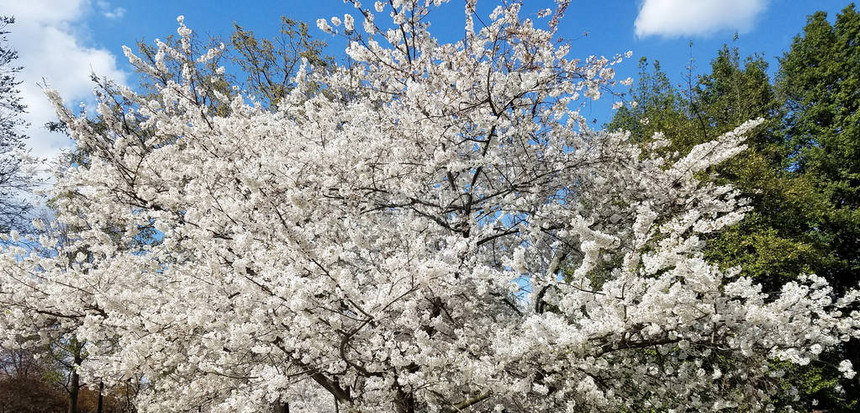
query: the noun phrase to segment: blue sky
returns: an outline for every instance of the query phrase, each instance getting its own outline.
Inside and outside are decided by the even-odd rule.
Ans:
[[[264,37],[277,31],[281,15],[310,22],[316,35],[328,41],[330,54],[341,55],[345,44],[342,38],[329,36],[316,29],[313,23],[319,17],[341,16],[354,9],[340,0],[265,0],[253,1],[215,0],[0,0],[0,14],[16,16],[17,22],[11,28],[10,43],[20,54],[22,93],[30,108],[30,145],[36,156],[50,156],[70,144],[67,139],[46,133],[38,127],[52,118],[52,111],[43,98],[36,82],[46,82],[60,91],[70,104],[91,100],[92,87],[88,74],[93,71],[133,86],[134,77],[122,53],[121,45],[131,45],[140,39],[152,40],[176,32],[176,16],[185,15],[187,26],[204,35],[229,36],[234,21]],[[731,42],[735,32],[739,33],[737,44],[743,56],[760,52],[776,69],[776,59],[788,49],[794,36],[801,31],[808,15],[818,10],[825,10],[831,19],[851,2],[843,0],[628,0],[583,1],[573,0],[560,26],[561,35],[573,41],[573,54],[583,57],[594,55],[612,56],[632,50],[635,57],[615,67],[619,77],[636,76],[638,58],[658,59],[675,83],[681,83],[691,54],[700,72],[707,70],[708,64],[722,44]],[[454,0],[432,14],[431,31],[442,40],[455,40],[462,34],[463,0]],[[603,123],[611,117],[610,104],[589,106],[583,113]],[[546,0],[524,0],[526,13],[534,13],[553,4]],[[496,2],[492,0],[478,0],[479,12],[487,15]]]

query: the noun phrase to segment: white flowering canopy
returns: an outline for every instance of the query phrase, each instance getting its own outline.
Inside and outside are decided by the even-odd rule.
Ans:
[[[288,403],[302,411],[400,411],[568,411],[764,409],[779,390],[777,361],[805,364],[860,331],[856,291],[837,299],[822,278],[808,275],[770,295],[736,269],[723,270],[703,260],[704,237],[742,219],[746,207],[731,187],[700,179],[711,167],[744,150],[743,135],[760,121],[752,121],[687,153],[668,158],[656,155],[661,142],[638,145],[625,134],[590,131],[577,111],[580,98],[596,99],[615,82],[612,66],[622,57],[573,59],[570,44],[555,41],[555,27],[567,3],[535,19],[521,17],[518,2],[498,7],[486,24],[474,22],[474,1],[467,2],[464,39],[443,45],[428,33],[427,14],[442,1],[393,1],[366,8],[355,1],[364,29],[355,29],[352,15],[317,23],[331,33],[342,27],[353,40],[346,52],[357,64],[320,73],[303,66],[288,98],[272,111],[241,97],[223,97],[216,112],[196,98],[208,85],[192,82],[195,64],[215,56],[190,57],[190,31],[180,22],[183,50],[160,44],[155,67],[129,54],[132,62],[154,76],[165,77],[169,59],[181,64],[185,81],[168,83],[155,97],[121,91],[130,105],[123,111],[108,96],[99,107],[100,124],[72,115],[54,92],[50,95],[88,161],[63,170],[54,189],[61,223],[74,231],[69,241],[48,257],[12,250],[2,258],[3,333],[7,343],[25,341],[37,325],[87,344],[79,370],[89,382],[139,382],[138,409],[145,412],[203,411],[222,412],[266,411],[274,403]],[[388,13],[394,19],[388,27],[374,20]]]

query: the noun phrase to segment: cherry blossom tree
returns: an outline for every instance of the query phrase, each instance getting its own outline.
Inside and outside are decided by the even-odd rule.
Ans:
[[[55,189],[60,222],[76,231],[67,246],[49,257],[14,250],[2,258],[3,327],[8,340],[24,340],[34,318],[53,315],[87,351],[77,370],[87,382],[142,383],[136,406],[141,411],[265,411],[275,404],[310,411],[558,411],[767,409],[778,393],[779,362],[804,364],[860,331],[856,290],[837,298],[824,280],[811,274],[768,294],[736,269],[723,270],[703,259],[701,237],[741,220],[747,207],[731,187],[697,179],[745,148],[743,135],[761,121],[754,120],[683,155],[659,156],[662,139],[645,146],[632,143],[626,134],[590,130],[578,110],[583,99],[597,99],[615,84],[613,67],[622,57],[571,58],[572,45],[556,40],[556,26],[568,3],[524,19],[519,2],[498,6],[485,25],[476,18],[473,1],[466,2],[464,39],[443,44],[428,33],[427,14],[443,1],[393,1],[367,8],[355,1],[356,15],[318,21],[318,28],[351,36],[348,55],[359,64],[316,72],[306,63],[295,78],[296,87],[272,110],[241,96],[223,96],[218,114],[197,99],[207,86],[192,81],[194,68],[220,52],[189,58],[190,31],[180,19],[180,49],[161,43],[153,66],[127,52],[133,64],[162,79],[170,66],[182,67],[182,75],[148,98],[120,89],[130,106],[120,111],[106,99],[97,109],[105,127],[95,128],[85,115],[74,116],[50,90],[60,116],[90,161],[60,171]],[[139,243],[141,230],[157,229],[148,242]],[[854,375],[850,362],[841,367],[846,375]]]

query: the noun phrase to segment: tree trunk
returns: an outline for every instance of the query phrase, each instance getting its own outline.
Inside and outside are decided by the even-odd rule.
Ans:
[[[80,387],[80,378],[77,372],[77,368],[79,367],[83,360],[81,356],[82,346],[79,346],[77,342],[73,342],[74,358],[74,363],[71,367],[69,386],[67,390],[69,394],[69,403],[67,413],[78,413],[78,402]]]
[[[80,385],[80,380],[79,376],[76,371],[75,367],[73,367],[71,373],[70,381],[68,390],[69,396],[68,413],[77,413],[77,408]]]
[[[413,393],[408,393],[398,389],[398,397],[396,401],[396,409],[397,413],[415,413],[415,402]]]
[[[97,413],[103,413],[103,389],[104,387],[103,382],[100,382],[99,387],[98,399],[97,408]]]

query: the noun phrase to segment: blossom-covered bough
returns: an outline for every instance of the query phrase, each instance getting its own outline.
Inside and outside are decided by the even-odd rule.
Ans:
[[[778,362],[805,364],[860,331],[856,292],[836,298],[821,277],[809,276],[768,295],[736,269],[722,270],[702,259],[703,236],[741,220],[746,207],[731,188],[700,179],[711,167],[743,150],[743,135],[759,122],[754,120],[686,154],[665,158],[658,155],[661,138],[647,144],[630,143],[626,134],[591,131],[577,111],[579,97],[596,99],[613,82],[615,58],[570,59],[570,45],[554,41],[556,22],[566,3],[547,18],[522,18],[518,2],[498,7],[486,25],[473,22],[474,2],[467,2],[465,37],[455,44],[440,43],[427,32],[426,16],[438,1],[393,1],[366,8],[355,2],[364,30],[359,36],[352,16],[317,23],[325,31],[344,30],[353,40],[346,53],[359,64],[318,74],[305,65],[296,78],[295,88],[276,110],[263,109],[249,98],[223,96],[217,112],[196,97],[209,86],[193,82],[192,70],[217,52],[198,58],[161,44],[158,59],[180,62],[185,82],[170,82],[153,98],[122,89],[125,110],[107,97],[99,107],[100,125],[69,112],[55,93],[49,93],[89,162],[63,170],[54,189],[61,223],[75,230],[72,241],[50,256],[6,254],[2,262],[3,331],[6,342],[25,340],[37,319],[62,320],[63,330],[87,347],[78,370],[87,382],[140,383],[137,405],[141,411],[264,411],[276,402],[303,411],[568,411],[643,411],[764,410],[780,391]],[[130,56],[143,71],[165,78],[166,64],[148,65]],[[393,16],[390,27],[376,22],[384,13]],[[180,21],[185,46],[191,33]],[[155,233],[141,244],[141,231]]]

